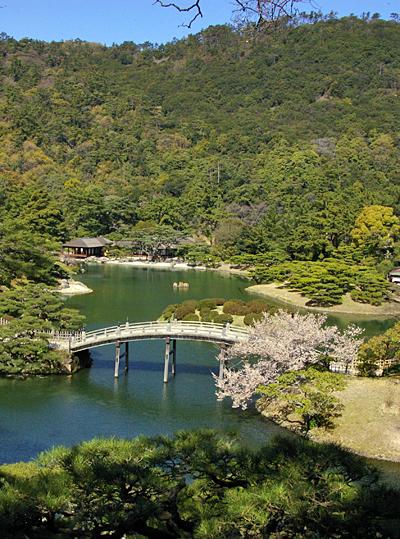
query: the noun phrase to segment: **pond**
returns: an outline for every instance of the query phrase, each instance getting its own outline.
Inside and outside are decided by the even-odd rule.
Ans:
[[[141,341],[130,344],[130,372],[116,380],[113,376],[114,348],[109,346],[92,350],[93,366],[71,377],[57,376],[19,380],[0,379],[0,463],[31,459],[41,451],[60,444],[69,445],[97,436],[133,437],[139,434],[149,435],[170,434],[180,429],[207,427],[238,432],[244,442],[254,445],[285,431],[251,411],[232,410],[227,402],[217,402],[211,372],[217,372],[216,347],[208,343],[177,342],[177,376],[167,385],[163,384],[163,359],[164,347],[162,341]],[[80,279],[95,292],[91,294],[67,299],[69,306],[78,308],[86,315],[88,328],[92,329],[118,323],[155,320],[168,304],[194,298],[217,297],[246,299],[250,297],[245,291],[248,281],[236,276],[216,272],[189,270],[177,271],[114,265],[91,265]],[[364,326],[369,335],[383,331],[393,322],[364,320],[359,323]],[[173,281],[189,281],[189,289],[173,289]],[[334,319],[342,325],[349,322],[345,319]]]

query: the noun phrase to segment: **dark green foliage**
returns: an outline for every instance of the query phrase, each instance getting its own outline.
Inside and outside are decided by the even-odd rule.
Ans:
[[[246,326],[250,326],[254,324],[254,323],[263,319],[263,315],[262,313],[258,313],[252,312],[245,315],[243,321]]]
[[[5,290],[0,293],[0,316],[8,320],[8,324],[0,326],[0,375],[26,375],[60,373],[68,372],[65,366],[68,360],[68,354],[58,351],[50,350],[46,332],[50,330],[64,330],[71,331],[81,329],[84,323],[84,317],[80,315],[78,311],[66,308],[64,302],[56,291],[43,284],[30,284]]]
[[[96,439],[72,448],[57,448],[42,454],[35,462],[0,467],[0,528],[5,539],[28,536],[37,539],[47,537],[78,537],[88,538],[108,536],[120,537],[210,539],[241,537],[279,537],[284,529],[285,537],[347,537],[367,539],[379,536],[390,538],[389,523],[396,529],[399,525],[398,492],[385,488],[377,482],[377,474],[360,459],[334,446],[313,444],[304,440],[278,439],[254,452],[241,446],[236,439],[209,431],[179,432],[175,437],[139,438],[132,440]]]
[[[174,317],[178,320],[186,320],[188,315],[193,315],[197,317],[192,319],[199,319],[204,322],[227,323],[233,323],[233,315],[244,316],[244,324],[251,325],[254,320],[260,320],[263,312],[271,311],[271,307],[263,300],[259,299],[251,300],[247,302],[240,300],[226,300],[222,298],[213,298],[198,301],[194,300],[189,300],[177,305],[169,305],[163,312],[161,317],[164,321]],[[223,313],[219,312],[218,307],[223,307]]]
[[[209,308],[201,308],[199,312],[200,316],[200,318],[204,321],[208,321],[210,320],[205,320],[207,317],[207,319],[210,318],[211,309]]]
[[[36,282],[44,282],[48,284],[54,284],[57,277],[63,276],[50,251],[57,246],[46,237],[31,232],[21,224],[21,221],[14,222],[8,219],[0,224],[0,284],[10,285],[13,280],[24,278]]]
[[[351,264],[339,259],[330,258],[320,262],[289,262],[268,267],[256,267],[252,273],[254,278],[258,282],[279,282],[292,289],[300,292],[310,299],[310,304],[323,305],[327,306],[341,303],[343,295],[350,293],[352,298],[356,301],[378,305],[387,299],[389,286],[387,280],[376,272],[373,268],[367,266]]]
[[[180,249],[179,245],[184,238],[184,234],[175,230],[170,225],[156,225],[151,221],[147,222],[140,222],[135,226],[123,225],[118,228],[118,231],[109,235],[110,239],[129,241],[131,246],[127,247],[113,246],[109,248],[109,252],[110,256],[130,256],[139,253],[144,254],[153,259],[157,258],[161,252],[164,253],[172,249]]]
[[[0,326],[0,376],[11,376],[44,375],[70,372],[66,369],[65,364],[68,360],[68,354],[58,351],[53,351],[49,349],[49,344],[46,336],[32,335],[34,326],[32,323],[27,324],[16,321],[6,326]]]
[[[212,310],[210,309],[214,309],[217,307],[217,303],[215,299],[204,299],[199,301],[199,306],[200,310],[207,309]]]
[[[85,318],[74,309],[68,309],[57,291],[42,284],[27,284],[29,285],[15,287],[4,291],[0,295],[0,317],[10,318],[14,318],[23,322],[30,321],[37,324],[42,324],[43,329],[54,329],[72,331],[79,330],[83,327]]]
[[[365,343],[361,345],[358,356],[358,362],[357,366],[360,375],[365,376],[376,376],[377,374],[388,373],[395,370],[396,366],[400,363],[400,323],[398,322],[383,334],[371,338]]]
[[[195,300],[189,299],[191,300],[186,300],[182,302],[182,306],[188,307],[193,309],[194,311],[198,309],[199,307],[199,302],[196,300]]]
[[[225,302],[223,306],[223,312],[226,314],[231,314],[236,315],[243,316],[249,313],[250,311],[251,313],[250,308],[244,301],[238,300],[230,300],[226,302]]]
[[[170,304],[172,305],[168,305],[164,310],[161,315],[161,318],[164,320],[168,320],[172,318],[175,314],[175,312],[179,304]]]
[[[268,312],[271,308],[271,306],[264,300],[260,299],[257,299],[246,302],[246,304],[251,313],[261,313]]]
[[[178,306],[176,310],[175,309],[174,317],[178,320],[183,320],[187,314],[195,314],[195,307],[191,305],[185,305],[181,304],[183,305]]]
[[[233,322],[233,318],[230,314],[222,313],[211,311],[210,317],[212,322],[222,324],[231,323]]]
[[[188,245],[181,249],[189,260],[214,266],[223,258],[239,266],[270,265],[293,259],[318,261],[349,240],[357,216],[364,207],[385,205],[398,214],[399,106],[397,96],[400,27],[395,21],[320,18],[301,20],[280,32],[264,32],[250,40],[246,30],[223,26],[212,27],[183,40],[157,46],[140,46],[132,43],[106,47],[92,43],[72,41],[46,43],[27,39],[19,41],[9,38],[1,41],[0,92],[2,203],[12,215],[22,214],[27,228],[37,233],[58,237],[103,234],[145,225],[147,239],[154,245],[152,233],[162,226],[208,238],[209,245]],[[396,232],[376,238],[356,236],[362,250],[393,254]]]
[[[198,322],[200,319],[199,315],[198,315],[194,313],[190,313],[186,315],[185,315],[183,319],[183,321],[192,322]]]
[[[234,266],[242,269],[251,268],[257,266],[265,265],[267,266],[286,261],[288,257],[287,253],[271,252],[266,253],[252,254],[249,253],[237,255],[232,256],[228,261]]]
[[[399,376],[400,374],[400,362],[395,362],[394,364],[390,366],[383,369],[383,375],[387,376],[385,375],[392,376],[390,375]]]
[[[334,427],[334,420],[340,417],[343,406],[334,392],[343,390],[346,386],[345,376],[327,372],[322,372],[313,368],[309,369],[286,373],[280,376],[276,382],[259,388],[259,392],[262,396],[257,404],[260,409],[266,411],[268,415],[280,423],[289,424],[294,430],[306,435],[313,428],[318,428],[330,429]]]

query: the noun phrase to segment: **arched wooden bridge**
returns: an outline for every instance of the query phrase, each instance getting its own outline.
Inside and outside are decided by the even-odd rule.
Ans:
[[[249,335],[247,329],[239,327],[214,323],[198,322],[172,321],[167,322],[159,321],[130,323],[93,330],[73,333],[51,333],[48,338],[52,346],[69,350],[71,352],[78,352],[115,343],[115,366],[114,373],[115,377],[119,377],[119,367],[121,356],[121,344],[125,344],[125,372],[129,367],[129,342],[137,340],[144,340],[165,339],[166,344],[164,362],[164,382],[168,383],[169,373],[169,363],[172,355],[172,375],[176,374],[176,340],[204,341],[217,344],[223,347],[246,341]],[[220,360],[220,376],[223,376],[224,361]]]

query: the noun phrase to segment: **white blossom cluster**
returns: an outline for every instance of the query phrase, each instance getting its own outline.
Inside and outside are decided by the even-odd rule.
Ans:
[[[233,408],[239,407],[245,409],[259,386],[274,382],[283,372],[299,370],[326,359],[350,365],[356,358],[359,347],[363,341],[361,337],[363,330],[356,326],[350,326],[342,332],[334,325],[326,325],[327,317],[323,315],[290,313],[281,310],[273,314],[265,314],[263,319],[255,324],[250,330],[249,340],[235,345],[222,353],[227,364],[223,378],[215,378],[218,399],[231,398]],[[240,359],[240,368],[235,368],[228,365]]]

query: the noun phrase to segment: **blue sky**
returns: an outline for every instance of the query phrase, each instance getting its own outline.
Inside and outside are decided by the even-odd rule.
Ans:
[[[175,37],[183,37],[189,30],[178,26],[186,19],[172,9],[163,9],[153,4],[153,0],[0,0],[0,30],[17,38],[27,37],[46,40],[63,40],[76,38],[108,44],[129,41],[140,43],[147,41],[158,43],[166,42]],[[364,11],[379,12],[384,17],[388,18],[391,12],[400,12],[400,0],[313,0],[313,6],[325,12],[336,11],[341,15],[352,13],[360,14]],[[203,0],[204,18],[194,25],[192,32],[196,32],[209,25],[230,22],[232,10],[232,0]]]

